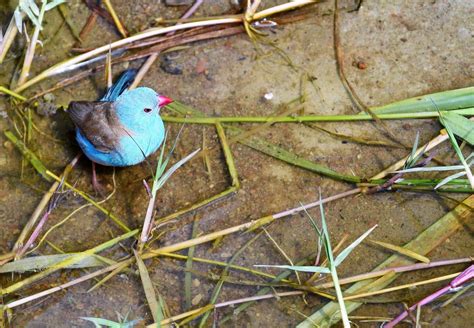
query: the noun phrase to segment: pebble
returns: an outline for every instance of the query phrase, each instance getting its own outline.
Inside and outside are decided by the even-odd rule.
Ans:
[[[188,6],[193,4],[194,2],[194,0],[165,0],[165,4],[168,6]]]
[[[194,306],[199,304],[201,301],[203,297],[203,295],[201,294],[196,295],[194,298],[193,298],[191,302]]]

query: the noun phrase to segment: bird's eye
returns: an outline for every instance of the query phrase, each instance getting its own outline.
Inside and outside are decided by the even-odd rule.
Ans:
[[[153,112],[152,111],[152,109],[150,108],[144,108],[144,112],[147,113]]]

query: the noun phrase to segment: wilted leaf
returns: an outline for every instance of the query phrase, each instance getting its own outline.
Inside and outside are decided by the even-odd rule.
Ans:
[[[430,263],[430,260],[426,257],[410,250],[405,247],[398,246],[391,244],[383,242],[372,240],[370,242],[391,250],[403,255],[404,255],[422,262],[425,263]]]
[[[15,272],[21,272],[42,270],[51,267],[56,264],[62,261],[72,257],[79,253],[73,253],[71,254],[66,254],[48,255],[31,257],[25,258],[12,262],[5,264],[0,267],[0,273]],[[65,268],[83,268],[103,266],[106,264],[112,264],[116,262],[97,255],[92,255],[85,258],[76,263],[73,263]]]

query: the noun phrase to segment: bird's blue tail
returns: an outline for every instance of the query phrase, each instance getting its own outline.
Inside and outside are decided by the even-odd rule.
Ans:
[[[121,75],[117,81],[109,88],[105,94],[101,99],[101,101],[115,101],[130,85],[133,81],[137,73],[137,70],[133,69],[126,69]]]

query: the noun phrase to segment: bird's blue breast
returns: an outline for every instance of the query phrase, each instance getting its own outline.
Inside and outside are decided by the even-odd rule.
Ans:
[[[129,166],[137,164],[145,160],[146,158],[157,150],[163,141],[164,137],[164,126],[162,121],[160,120],[153,129],[147,133],[133,134],[122,136],[119,143],[119,146],[109,152],[103,152],[95,148],[93,144],[86,138],[82,134],[79,129],[76,129],[76,139],[81,148],[88,158],[97,163],[106,166]]]

